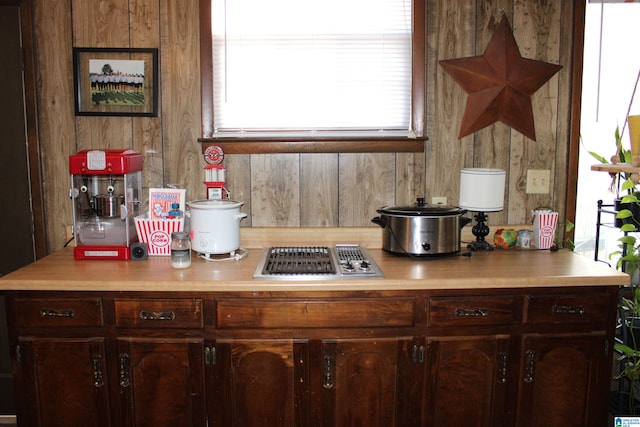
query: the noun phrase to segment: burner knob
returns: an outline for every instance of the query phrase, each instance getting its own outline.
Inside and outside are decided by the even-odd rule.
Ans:
[[[370,264],[367,260],[363,260],[360,264],[360,268],[364,271],[366,271],[370,269]]]
[[[349,271],[350,272],[354,271],[355,269],[351,261],[348,261],[344,266],[345,270]]]

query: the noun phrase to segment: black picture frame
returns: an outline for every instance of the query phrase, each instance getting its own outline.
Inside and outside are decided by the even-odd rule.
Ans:
[[[76,116],[138,116],[155,117],[158,113],[158,49],[152,48],[94,48],[78,47],[73,49],[75,112]]]

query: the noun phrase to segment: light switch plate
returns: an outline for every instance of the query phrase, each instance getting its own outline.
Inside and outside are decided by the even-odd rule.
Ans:
[[[535,170],[531,169],[527,171],[526,194],[548,194],[550,189],[550,170]]]

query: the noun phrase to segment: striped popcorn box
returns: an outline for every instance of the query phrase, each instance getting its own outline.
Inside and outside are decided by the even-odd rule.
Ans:
[[[149,219],[145,216],[140,216],[135,218],[136,230],[138,235],[139,241],[148,244],[148,255],[170,256],[171,233],[183,230],[184,224],[184,218],[170,220],[158,219]]]
[[[533,226],[534,236],[534,243],[538,249],[550,249],[553,245],[558,219],[558,213],[545,210],[537,210],[533,212],[534,214],[534,222]]]

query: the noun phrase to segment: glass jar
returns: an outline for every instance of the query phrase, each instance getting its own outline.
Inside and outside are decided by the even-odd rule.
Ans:
[[[191,262],[191,243],[189,237],[189,232],[173,232],[171,235],[171,263],[173,268],[180,269],[190,268]]]

